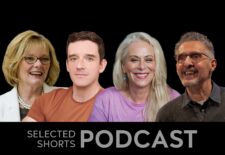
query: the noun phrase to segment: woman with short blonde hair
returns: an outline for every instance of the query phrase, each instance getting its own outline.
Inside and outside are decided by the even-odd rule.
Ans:
[[[9,85],[13,86],[12,90],[0,96],[0,121],[21,121],[22,119],[30,108],[34,100],[43,93],[49,92],[54,89],[53,85],[55,84],[58,78],[60,70],[59,64],[56,55],[55,50],[53,46],[49,40],[44,36],[36,32],[31,30],[27,30],[17,35],[9,44],[6,50],[2,66],[2,68],[5,78]]]

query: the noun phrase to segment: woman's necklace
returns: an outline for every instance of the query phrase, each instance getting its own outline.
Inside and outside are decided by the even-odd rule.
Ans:
[[[22,107],[26,109],[30,109],[32,105],[30,104],[25,103],[23,99],[21,98],[19,94],[18,95],[18,99],[19,103]],[[41,93],[42,95],[44,92],[43,87]]]
[[[31,107],[31,105],[24,102],[22,98],[18,95],[18,99],[19,103],[22,107],[26,109],[30,109]]]

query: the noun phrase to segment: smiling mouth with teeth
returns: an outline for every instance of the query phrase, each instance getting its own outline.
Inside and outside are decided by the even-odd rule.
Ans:
[[[44,75],[43,74],[42,72],[30,72],[31,75],[40,76]]]
[[[195,74],[195,72],[191,72],[187,71],[189,72],[184,72],[185,75],[191,75]]]

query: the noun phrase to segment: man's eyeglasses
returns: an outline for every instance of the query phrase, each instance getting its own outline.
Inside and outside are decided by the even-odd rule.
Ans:
[[[39,58],[35,56],[25,56],[24,59],[28,64],[32,64],[36,63],[37,60],[41,60],[39,61],[44,65],[46,65],[50,63],[50,58],[48,57],[41,57]]]
[[[210,58],[207,54],[202,53],[198,52],[191,52],[193,53],[185,54],[179,54],[175,56],[175,58],[178,64],[179,63],[184,63],[187,57],[189,57],[190,58],[192,62],[197,63],[201,61],[203,57],[204,56]]]

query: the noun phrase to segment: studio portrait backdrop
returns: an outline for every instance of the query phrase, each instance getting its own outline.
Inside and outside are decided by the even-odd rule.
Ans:
[[[66,42],[69,34],[73,32],[86,31],[93,31],[103,38],[105,45],[105,57],[108,62],[106,69],[100,76],[100,84],[105,88],[113,86],[112,75],[113,66],[115,59],[115,55],[118,47],[127,34],[134,32],[146,32],[158,40],[162,47],[165,56],[167,67],[167,83],[173,88],[182,94],[184,89],[176,72],[176,62],[174,58],[174,51],[175,45],[180,38],[182,34],[191,31],[197,31],[207,36],[213,43],[215,50],[215,56],[217,60],[217,67],[211,78],[220,86],[225,86],[225,25],[223,20],[225,19],[225,9],[220,7],[220,5],[215,6],[210,3],[207,7],[203,5],[207,2],[198,3],[189,1],[178,4],[168,4],[164,2],[156,5],[146,0],[147,2],[140,1],[125,3],[125,7],[119,3],[114,5],[107,1],[101,4],[90,3],[85,1],[82,3],[76,1],[63,3],[53,2],[49,2],[51,6],[44,2],[40,1],[30,1],[23,5],[14,3],[15,8],[12,8],[10,3],[7,7],[0,5],[0,63],[1,67],[6,49],[11,40],[18,34],[27,30],[32,30],[42,34],[51,41],[55,49],[60,66],[60,74],[55,86],[68,87],[73,84],[66,69]],[[156,123],[128,124],[122,124],[117,123],[108,125],[103,123],[99,126],[93,123],[74,124],[64,123],[59,124],[55,123],[38,124],[28,123],[20,123],[21,125],[10,123],[1,123],[1,137],[5,136],[1,142],[1,146],[8,151],[15,151],[11,147],[16,147],[22,141],[23,146],[28,146],[27,151],[33,150],[43,151],[32,144],[36,144],[35,138],[29,138],[34,131],[51,131],[56,129],[75,130],[79,132],[87,129],[96,133],[105,129],[115,134],[116,129],[121,129],[129,131],[133,137],[137,130],[145,130],[150,131],[158,135],[159,129],[165,130],[165,135],[168,136],[169,131],[173,131],[196,130],[198,134],[194,135],[195,150],[185,149],[190,152],[201,152],[206,149],[206,151],[215,150],[224,151],[222,145],[219,141],[224,139],[224,124],[215,124],[211,123],[205,124],[175,124],[171,123],[165,124]],[[1,68],[0,73],[0,96],[13,88],[6,82]],[[140,148],[133,148],[131,152],[136,151],[140,151]],[[63,151],[75,151],[65,147]],[[165,150],[156,149],[164,153]],[[22,152],[24,147],[19,147]],[[165,149],[170,153],[171,149]],[[84,152],[89,150],[80,149]],[[97,148],[92,147],[91,151]],[[124,150],[129,152],[129,148]],[[151,152],[151,147],[147,151]],[[122,151],[119,148],[117,152]],[[183,152],[181,148],[179,153]]]
[[[206,35],[214,44],[216,58],[218,63],[217,69],[213,72],[213,79],[220,85],[225,86],[225,82],[223,79],[225,73],[223,69],[225,65],[223,58],[225,49],[225,31],[224,26],[218,18],[222,13],[206,14],[205,15],[199,14],[181,12],[179,16],[174,12],[163,13],[152,16],[155,10],[151,11],[142,5],[138,5],[135,12],[132,7],[130,12],[117,8],[105,8],[100,11],[89,10],[85,13],[76,8],[72,9],[71,7],[67,8],[56,7],[49,10],[45,7],[35,11],[36,7],[33,11],[32,8],[19,10],[16,14],[2,14],[0,29],[0,57],[1,66],[7,46],[12,39],[18,34],[26,30],[34,30],[46,36],[52,43],[55,48],[58,60],[59,60],[61,70],[59,78],[56,85],[61,86],[71,86],[71,81],[66,70],[66,41],[69,34],[73,32],[84,31],[93,31],[100,35],[103,39],[105,44],[106,57],[108,64],[105,71],[100,77],[100,82],[103,87],[108,87],[113,85],[112,80],[112,71],[115,58],[115,54],[120,42],[124,39],[126,35],[132,32],[138,32],[142,31],[151,35],[157,39],[163,48],[167,64],[168,84],[183,94],[184,89],[176,73],[174,54],[174,48],[176,43],[182,34],[189,31],[197,31]],[[11,87],[5,81],[3,73],[1,68],[0,75],[0,95],[11,89]],[[59,11],[59,8],[64,9],[63,13]],[[116,14],[112,11],[117,10]]]

